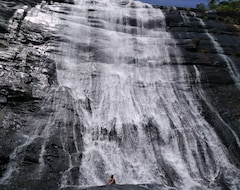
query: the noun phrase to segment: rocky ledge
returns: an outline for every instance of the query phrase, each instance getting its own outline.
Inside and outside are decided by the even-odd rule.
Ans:
[[[84,188],[72,187],[61,188],[61,190],[126,190],[124,189],[133,190],[165,190],[174,190],[175,188],[168,187],[162,186],[158,184],[157,185],[151,184],[147,184],[131,185],[129,184],[123,185],[113,184],[115,185],[111,185],[91,187]]]

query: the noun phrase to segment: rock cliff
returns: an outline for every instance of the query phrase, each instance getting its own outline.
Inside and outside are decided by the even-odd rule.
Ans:
[[[55,40],[54,30],[49,30],[45,28],[44,18],[37,21],[27,21],[28,11],[41,2],[41,0],[37,1],[31,0],[23,1],[1,1],[0,13],[0,77],[0,154],[0,178],[4,174],[11,161],[10,155],[13,153],[15,148],[23,143],[29,136],[23,134],[30,134],[33,129],[36,125],[36,120],[42,121],[42,125],[46,124],[47,120],[47,114],[52,111],[41,110],[41,106],[49,95],[50,87],[56,86],[56,64],[49,56],[51,42]],[[33,189],[55,188],[58,186],[55,181],[49,183],[37,183],[33,182],[29,174],[29,182],[27,186],[25,179],[19,179],[10,186],[4,187],[0,186],[0,189],[23,189],[26,187]],[[23,172],[28,173],[28,170],[34,167],[39,162],[36,156],[40,150],[38,144],[35,144],[26,150],[27,154],[22,159],[24,167]],[[39,6],[46,6],[54,1],[44,2]],[[46,12],[42,14],[43,17],[52,12],[46,8]],[[53,178],[59,178],[58,174]],[[47,175],[43,178],[47,181]],[[70,1],[64,1],[68,3],[73,3]],[[38,142],[42,142],[40,138]],[[39,10],[39,7],[34,8]],[[27,167],[33,165],[33,167]]]
[[[203,108],[202,113],[206,118],[209,123],[213,126],[230,152],[234,163],[239,166],[240,147],[234,135],[239,137],[240,133],[240,112],[239,108],[240,98],[239,100],[240,80],[240,30],[239,25],[236,24],[224,23],[222,16],[215,12],[199,12],[195,10],[186,10],[166,8],[166,19],[168,30],[178,42],[178,45],[182,51],[184,58],[183,65],[189,69],[189,82],[192,83],[192,90],[199,96],[199,100],[202,101]]]
[[[42,3],[38,6],[46,6],[50,1],[43,3],[40,1],[27,0],[17,1],[12,0],[10,1],[0,1],[0,113],[0,178],[4,176],[7,169],[11,164],[11,159],[10,155],[17,154],[21,154],[15,148],[24,144],[25,140],[32,131],[37,121],[45,125],[47,121],[48,115],[57,110],[47,109],[42,110],[41,108],[47,98],[54,98],[50,90],[57,86],[56,73],[56,64],[50,56],[51,46],[56,44],[58,37],[55,30],[46,29],[41,23],[34,22],[30,22],[26,19],[29,10],[37,4]],[[155,7],[162,9],[166,16],[167,31],[177,40],[177,46],[181,49],[183,57],[182,67],[186,67],[189,71],[187,76],[193,92],[198,96],[202,106],[199,111],[217,132],[220,138],[230,153],[230,161],[240,169],[240,147],[239,143],[240,131],[240,36],[240,25],[224,23],[220,20],[217,14],[212,12],[198,12],[195,10],[188,10],[165,7]],[[52,141],[46,143],[48,153],[45,158],[48,168],[42,177],[36,178],[30,174],[16,179],[12,181],[11,185],[0,185],[0,189],[38,189],[58,189],[62,172],[66,170],[66,163],[68,162],[57,137],[50,140]],[[35,171],[37,164],[39,164],[39,159],[38,155],[42,153],[39,144],[43,141],[40,137],[35,143],[27,147],[24,154],[21,158],[20,169],[22,173],[28,173],[29,170]],[[65,107],[67,113],[71,112],[73,105],[66,102]],[[172,59],[172,65],[177,64],[176,58],[173,54]],[[46,14],[51,14],[52,10],[45,7]],[[63,89],[58,96],[61,97],[61,93],[65,93],[64,97],[69,95]],[[60,0],[57,2],[73,3],[73,1]],[[71,144],[67,145],[71,152]],[[76,125],[80,125],[78,120]],[[74,170],[72,173],[74,179]],[[59,121],[59,125],[63,124]]]

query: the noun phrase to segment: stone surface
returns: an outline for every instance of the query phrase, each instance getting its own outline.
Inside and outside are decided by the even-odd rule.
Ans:
[[[76,187],[72,186],[74,187],[61,188],[61,190],[92,190],[126,190],[124,189],[133,190],[150,190],[148,189],[155,190],[174,190],[175,188],[161,186],[159,185],[150,185],[146,184],[138,185],[121,185],[113,184],[115,185],[110,185],[95,187],[80,188]]]
[[[30,7],[41,2],[28,0],[12,1],[0,1],[0,92],[0,178],[4,175],[7,168],[11,167],[11,160],[20,166],[18,173],[14,173],[9,185],[0,185],[0,189],[6,190],[15,189],[59,189],[62,175],[70,176],[71,183],[67,180],[65,184],[79,184],[79,167],[82,157],[81,153],[83,147],[82,136],[73,134],[66,130],[66,126],[73,126],[77,134],[81,134],[82,124],[75,110],[75,102],[71,97],[67,88],[56,89],[56,64],[51,58],[48,53],[49,44],[57,38],[51,30],[44,30],[41,24],[28,22],[24,19],[27,15]],[[233,133],[240,137],[240,98],[239,83],[230,75],[229,65],[216,49],[206,33],[206,29],[221,46],[223,50],[222,55],[232,60],[236,71],[236,77],[239,81],[240,61],[240,47],[239,26],[221,23],[217,19],[217,14],[195,13],[187,10],[171,9],[162,7],[166,15],[167,29],[177,41],[177,46],[181,49],[184,59],[182,66],[188,68],[189,72],[188,76],[192,89],[202,103],[202,114],[217,132],[230,154],[232,163],[240,169],[240,150]],[[153,186],[115,185],[111,189],[166,189],[165,187]],[[86,98],[86,102],[81,102],[91,114],[90,99]],[[161,141],[156,134],[154,136],[151,131],[147,131],[153,141]],[[113,140],[117,139],[116,131],[112,130],[108,139]],[[46,99],[50,102],[57,101],[58,106],[44,104]],[[170,175],[172,170],[166,166],[162,166],[166,173]],[[74,164],[72,168],[64,174],[70,161]],[[91,189],[110,189],[108,186],[86,188]],[[65,150],[72,154],[76,154],[74,158],[69,158]],[[61,190],[78,189],[78,187],[70,186]],[[74,137],[80,142],[78,148],[74,143]],[[47,132],[51,131],[51,127],[57,129],[46,137]],[[209,18],[204,20],[205,26],[200,23],[200,19]],[[136,25],[136,20],[130,20],[132,26]],[[60,113],[65,113],[68,117],[63,119]],[[149,123],[148,129],[157,130]],[[173,64],[177,64],[176,58],[172,57]],[[37,137],[30,139],[29,134]],[[73,3],[73,1],[59,1],[64,2]],[[14,149],[20,145],[20,150]],[[200,77],[196,71],[196,67],[200,74]],[[103,136],[107,133],[103,130]],[[14,12],[21,7],[20,11]]]
[[[168,31],[172,33],[173,37],[178,40],[178,47],[181,49],[184,56],[184,64],[188,67],[190,75],[189,79],[192,84],[193,89],[203,103],[203,114],[207,120],[215,129],[232,156],[232,161],[236,166],[240,167],[239,156],[240,158],[240,148],[233,134],[233,131],[239,138],[240,134],[240,111],[239,107],[240,99],[239,83],[240,77],[240,60],[238,54],[240,47],[240,30],[236,25],[226,24],[219,21],[219,14],[210,12],[209,13],[199,12],[185,11],[177,9],[179,10],[166,10],[166,22],[168,26]],[[210,34],[220,46],[221,50],[217,50],[216,45],[211,41]],[[197,76],[196,67],[200,74],[200,79],[196,80]],[[201,23],[201,18],[204,23],[205,27]],[[235,70],[234,75],[231,70],[231,69]],[[205,33],[209,31],[209,35]],[[222,56],[218,52],[221,51]]]
[[[49,165],[46,170],[54,171],[53,174],[46,172],[44,176],[37,181],[29,171],[33,171],[40,162],[39,154],[41,154],[43,138],[38,138],[30,140],[32,144],[24,144],[29,137],[28,133],[38,126],[34,121],[35,119],[41,121],[44,126],[49,118],[45,111],[45,114],[38,113],[44,100],[48,95],[49,88],[56,84],[56,77],[55,62],[52,60],[47,52],[49,44],[54,38],[53,31],[43,29],[40,23],[29,22],[25,19],[31,7],[36,5],[42,1],[35,0],[13,1],[0,1],[0,79],[0,169],[0,177],[2,177],[7,168],[12,167],[9,162],[14,159],[14,155],[18,156],[16,163],[22,167],[21,172],[28,174],[24,175],[18,179],[13,179],[10,186],[1,186],[0,189],[37,189],[43,187],[39,189],[47,189],[49,188],[56,189],[60,175],[58,172],[64,168],[63,162],[68,162],[62,160],[62,148],[50,142],[46,145],[48,152],[48,156],[43,158]],[[22,150],[18,153],[15,148],[23,143]],[[46,181],[52,175],[56,182],[52,181],[48,183]],[[56,162],[58,169],[55,164],[51,165]],[[26,186],[26,178],[28,182]]]

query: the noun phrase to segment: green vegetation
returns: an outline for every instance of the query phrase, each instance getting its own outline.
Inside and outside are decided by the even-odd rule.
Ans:
[[[196,5],[196,9],[200,12],[202,12],[203,20],[209,20],[209,15],[205,13],[207,9],[209,10],[213,10],[216,12],[217,16],[215,19],[220,22],[225,22],[223,23],[231,24],[240,25],[240,0],[208,0],[208,8],[206,8],[205,4],[201,3]],[[240,29],[236,27],[235,27],[239,32],[240,30]]]
[[[210,0],[208,4],[209,8],[209,9],[214,10],[215,10],[223,12],[231,12],[229,11],[233,12],[240,13],[240,0],[227,0],[219,2],[219,0]]]
[[[240,0],[209,0],[208,4],[208,8],[211,10],[214,10],[222,12],[227,12],[232,11],[230,12],[240,13]],[[196,9],[200,10],[198,11],[202,11],[206,10],[206,8],[205,4],[201,3],[196,5]]]

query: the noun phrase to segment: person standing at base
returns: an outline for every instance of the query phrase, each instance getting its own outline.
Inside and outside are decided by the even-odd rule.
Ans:
[[[109,180],[108,179],[107,185],[111,185],[116,183],[115,179],[114,178],[112,174]]]

